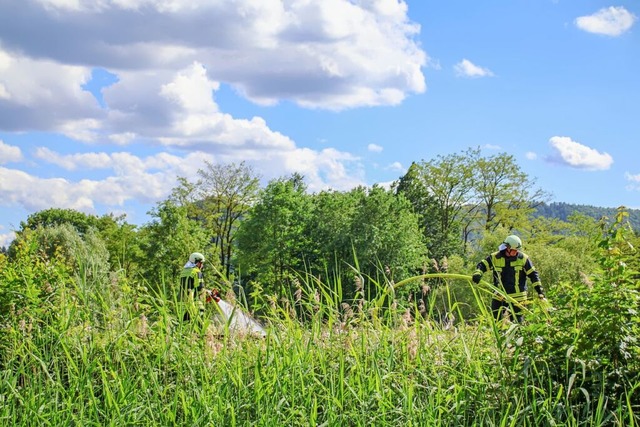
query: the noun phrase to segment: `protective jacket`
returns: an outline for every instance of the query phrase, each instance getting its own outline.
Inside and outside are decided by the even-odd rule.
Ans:
[[[497,288],[501,288],[512,298],[516,301],[525,301],[527,298],[527,277],[531,280],[532,284],[539,295],[543,295],[543,289],[541,285],[539,274],[528,256],[524,253],[520,252],[515,256],[507,256],[505,249],[491,254],[477,264],[477,268],[476,273],[481,274],[485,272],[491,271],[493,275],[493,283]],[[503,299],[499,295],[495,295],[495,299]]]
[[[180,279],[181,291],[183,294],[197,294],[201,292],[204,288],[204,277],[202,272],[196,265],[192,266],[186,265],[183,269],[180,275]]]
[[[183,320],[188,321],[198,313],[202,313],[206,310],[203,301],[204,295],[204,277],[202,271],[194,264],[189,262],[184,267],[180,275],[180,298],[184,304],[185,302]]]

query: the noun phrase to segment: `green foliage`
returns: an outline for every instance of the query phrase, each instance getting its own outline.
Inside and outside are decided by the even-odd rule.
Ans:
[[[467,222],[473,222],[475,208],[468,209],[473,200],[473,163],[479,155],[479,149],[470,149],[463,153],[439,156],[435,159],[412,164],[405,176],[401,177],[397,187],[398,192],[404,194],[410,201],[416,214],[420,216],[420,224],[431,254],[438,257],[462,252],[462,247],[460,243],[461,225]]]
[[[49,310],[30,310],[30,318],[3,317],[0,339],[0,418],[5,425],[151,425],[376,425],[383,426],[412,425],[464,426],[481,425],[636,425],[640,419],[632,389],[617,402],[594,396],[592,406],[575,404],[572,391],[552,393],[551,378],[536,370],[535,385],[520,365],[517,327],[504,331],[485,325],[470,327],[463,323],[445,331],[431,321],[408,317],[402,308],[379,311],[380,301],[373,299],[347,311],[334,290],[340,287],[305,276],[310,282],[299,282],[300,294],[292,299],[271,299],[263,295],[268,334],[264,340],[223,332],[213,325],[201,330],[176,322],[165,293],[150,295],[144,290],[105,293],[101,304],[91,306],[77,289],[59,285],[39,297],[38,303]],[[27,274],[26,267],[41,272],[56,270],[58,261],[36,262],[37,246],[35,238],[22,241],[21,257],[3,266],[2,274],[14,269],[24,260],[23,275],[36,285],[38,280],[52,277]],[[568,377],[557,384],[573,391],[574,383]],[[61,262],[60,283],[67,283],[65,262]],[[94,289],[104,284],[88,279],[87,287]],[[149,303],[134,312],[140,298]],[[7,274],[0,275],[0,284],[5,290]],[[127,288],[129,284],[118,281],[117,288]],[[308,313],[301,323],[299,313]]]
[[[558,283],[550,293],[555,309],[549,313],[545,322],[531,324],[527,329],[528,345],[526,349],[527,355],[537,368],[546,370],[554,381],[561,382],[569,375],[573,376],[578,388],[584,391],[573,397],[595,396],[602,394],[611,399],[616,399],[628,392],[625,385],[640,382],[640,332],[638,311],[640,307],[640,286],[638,272],[629,268],[629,261],[637,259],[637,252],[628,240],[629,230],[625,212],[621,209],[612,225],[603,220],[603,233],[597,249],[596,257],[598,269],[590,278],[585,277],[580,281]]]
[[[96,227],[99,235],[104,242],[105,246],[109,253],[109,260],[112,271],[122,271],[127,277],[135,277],[140,271],[138,262],[142,259],[143,254],[138,235],[138,231],[137,227],[126,222],[123,217],[115,217],[111,215],[104,215],[97,220]]]
[[[20,232],[27,229],[34,230],[38,228],[45,228],[58,225],[69,224],[75,228],[79,234],[85,234],[89,229],[97,227],[99,218],[94,215],[90,215],[71,209],[50,208],[35,213],[29,216],[25,222],[21,222]]]
[[[158,204],[156,208],[150,213],[154,220],[143,228],[140,233],[142,244],[142,258],[139,262],[143,276],[152,289],[159,290],[164,282],[174,283],[184,264],[192,252],[204,252],[208,263],[212,263],[215,258],[208,248],[208,239],[205,231],[198,222],[188,217],[189,210],[187,206],[180,206],[168,200]]]
[[[11,247],[10,256],[0,255],[0,423],[8,425],[635,425],[640,422],[640,353],[639,349],[640,261],[636,251],[640,237],[629,229],[625,210],[598,225],[586,215],[574,214],[565,221],[525,217],[535,199],[527,180],[483,193],[502,197],[479,203],[478,182],[467,181],[469,172],[490,184],[489,176],[526,178],[518,168],[491,169],[513,163],[507,155],[483,159],[472,149],[467,156],[449,156],[411,167],[394,192],[378,187],[307,194],[300,175],[271,182],[254,205],[246,199],[241,210],[231,210],[232,193],[212,191],[225,188],[226,169],[202,172],[203,194],[186,181],[152,211],[153,222],[138,229],[113,216],[95,217],[68,210],[46,210],[27,219]],[[270,331],[264,341],[232,334],[208,320],[183,324],[175,312],[175,276],[193,250],[203,251],[222,280],[232,279],[222,268],[232,255],[216,252],[222,235],[227,249],[238,243],[239,286]],[[536,301],[529,306],[525,326],[496,323],[486,308],[493,289],[471,285],[466,273],[514,230],[523,237],[525,248],[539,270],[553,308]],[[233,217],[240,223],[236,242],[229,221]],[[487,213],[488,230],[477,214]],[[476,239],[467,246],[460,242],[466,238]]]
[[[242,162],[238,164],[212,164],[206,161],[206,168],[198,171],[200,179],[195,185],[198,200],[193,205],[197,215],[202,219],[202,224],[213,238],[219,257],[219,264],[223,275],[228,278],[231,273],[231,264],[235,243],[235,234],[240,223],[254,204],[259,192],[259,178],[251,167]]]
[[[350,221],[349,235],[351,239],[352,249],[357,261],[357,269],[361,275],[373,278],[384,277],[389,281],[400,280],[420,272],[427,261],[427,250],[422,236],[419,230],[418,218],[409,208],[409,201],[401,195],[394,195],[391,191],[375,186],[369,192],[361,191],[356,193],[357,207]],[[346,253],[342,259],[348,259]]]
[[[74,231],[70,234],[79,234],[79,239],[91,231],[102,239],[109,253],[109,258],[112,270],[122,269],[130,276],[136,273],[136,267],[135,262],[141,257],[141,251],[136,236],[136,227],[126,222],[123,216],[117,217],[112,214],[104,215],[100,217],[83,213],[72,209],[51,208],[37,212],[29,216],[26,222],[21,222],[21,228],[17,233],[17,241],[21,234],[27,230],[46,229],[64,225],[69,227]]]
[[[72,281],[72,266],[66,258],[55,250],[49,255],[40,248],[38,232],[29,229],[24,231],[13,244],[14,254],[10,260],[5,259],[0,265],[0,321],[2,337],[0,345],[7,346],[12,341],[6,336],[16,332],[16,327],[23,332],[45,326],[57,312],[55,293],[58,288],[68,286]]]
[[[290,178],[271,181],[263,191],[258,202],[252,209],[248,218],[244,220],[237,233],[238,250],[237,265],[243,275],[263,284],[265,291],[278,294],[290,292],[295,276],[294,270],[303,271],[305,259],[310,244],[307,232],[312,208],[310,197],[306,193],[301,177],[295,175]]]
[[[265,292],[293,292],[292,284],[296,278],[295,271],[307,271],[316,277],[336,278],[343,284],[345,298],[352,298],[356,292],[354,270],[361,279],[360,286],[366,286],[369,293],[376,288],[362,282],[399,280],[420,271],[426,259],[426,249],[419,229],[416,215],[411,212],[408,201],[402,196],[377,186],[369,190],[357,188],[347,193],[323,192],[317,195],[307,195],[295,180],[283,181],[270,182],[260,200],[251,211],[251,216],[244,221],[238,233],[238,264],[245,277],[260,283]]]
[[[508,229],[520,228],[532,211],[533,207],[543,202],[548,196],[544,191],[535,188],[535,181],[527,176],[521,169],[513,156],[505,153],[501,153],[493,156],[478,158],[473,165],[475,177],[474,190],[476,197],[481,201],[480,210],[484,214],[483,222],[485,230],[494,230],[498,227],[504,227]]]

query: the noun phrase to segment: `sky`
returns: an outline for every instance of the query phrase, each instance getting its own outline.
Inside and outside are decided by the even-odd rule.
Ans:
[[[264,182],[302,173],[311,193],[329,189],[345,191],[359,185],[387,185],[403,175],[410,164],[481,147],[482,155],[511,154],[520,168],[555,202],[640,209],[640,3],[636,0],[480,0],[0,0],[0,246],[8,245],[27,216],[47,208],[69,208],[96,215],[125,214],[127,222],[141,226],[153,220],[147,213],[177,185],[177,176],[194,181],[205,164],[247,163]]]

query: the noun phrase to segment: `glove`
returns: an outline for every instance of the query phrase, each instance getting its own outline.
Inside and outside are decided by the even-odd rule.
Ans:
[[[481,280],[482,274],[478,272],[477,272],[472,275],[472,280],[475,284],[479,284],[480,280]]]

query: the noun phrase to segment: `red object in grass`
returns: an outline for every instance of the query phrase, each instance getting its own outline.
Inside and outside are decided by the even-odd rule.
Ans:
[[[210,290],[207,292],[206,301],[208,303],[213,302],[211,301],[219,302],[221,298],[220,295],[219,291],[216,289],[212,289],[214,290]]]

